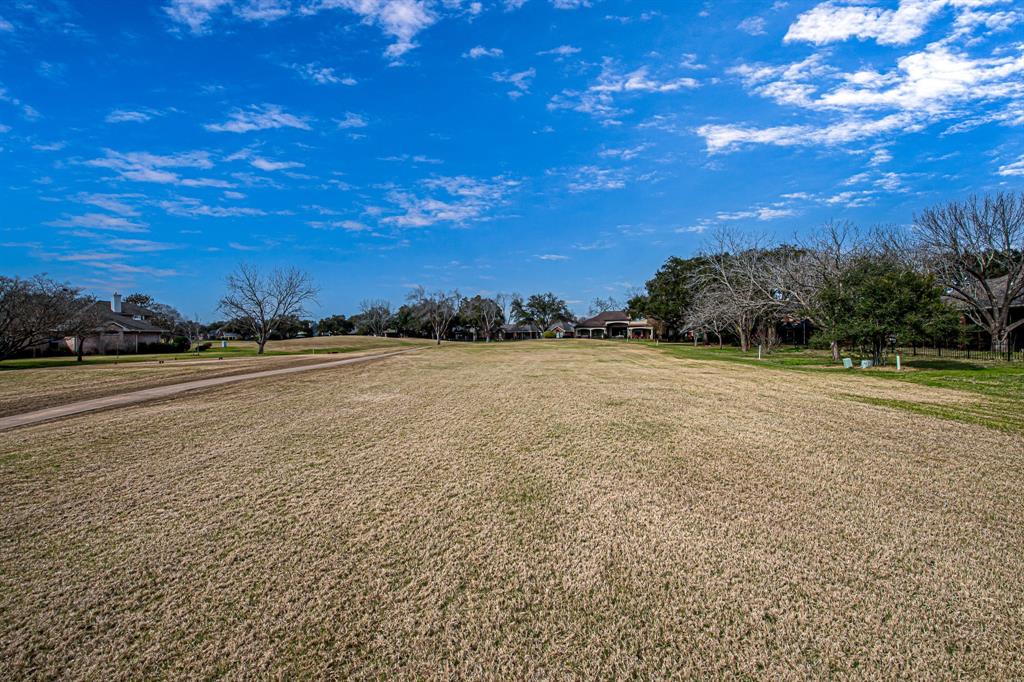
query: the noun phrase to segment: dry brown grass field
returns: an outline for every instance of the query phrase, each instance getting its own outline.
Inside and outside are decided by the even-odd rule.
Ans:
[[[260,357],[245,355],[234,357],[229,353],[219,360],[217,348],[195,357],[168,355],[162,362],[158,359],[113,364],[108,356],[95,363],[96,357],[80,365],[0,370],[0,417],[129,391],[201,379],[242,374],[269,369],[321,362],[325,357],[312,354],[314,350],[323,351],[332,348],[345,347],[345,357],[354,357],[362,354],[395,349],[407,344],[423,343],[417,340],[397,340],[367,337],[319,337],[268,343],[267,351],[294,353],[294,355],[271,355]],[[232,341],[231,352],[255,352],[255,342]]]
[[[1021,679],[1024,670],[1024,436],[850,400],[850,395],[951,404],[979,400],[963,393],[839,373],[798,373],[671,357],[652,349],[597,342],[530,342],[434,348],[374,363],[257,382],[6,432],[0,438],[0,678],[383,678],[808,677]]]

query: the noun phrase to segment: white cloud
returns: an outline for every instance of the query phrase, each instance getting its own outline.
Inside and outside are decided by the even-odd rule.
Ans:
[[[1024,176],[1024,155],[1014,162],[1008,163],[1000,166],[997,171],[999,176],[1014,177]]]
[[[223,123],[204,125],[205,129],[212,132],[223,132],[242,133],[260,130],[287,128],[306,130],[311,130],[307,119],[285,112],[281,106],[270,104],[252,105],[245,110],[237,109],[230,113],[227,121]]]
[[[607,158],[617,158],[628,161],[638,157],[645,151],[653,146],[648,143],[643,143],[632,147],[624,148],[608,148],[599,152],[599,156]]]
[[[579,48],[571,45],[562,45],[551,49],[540,51],[536,53],[539,56],[551,55],[564,58],[583,51]]]
[[[230,188],[233,184],[224,180],[202,177],[196,178],[182,177],[178,172],[167,169],[209,169],[213,167],[207,152],[196,151],[167,155],[158,155],[145,152],[131,152],[125,153],[105,149],[105,157],[84,161],[84,165],[114,170],[122,180],[177,185],[191,187],[207,187]]]
[[[125,199],[139,199],[144,196],[140,194],[113,194],[91,193],[82,192],[75,196],[74,200],[80,203],[91,205],[122,216],[136,216],[140,214],[132,205],[125,201]]]
[[[399,154],[401,155],[393,155],[385,157],[380,157],[379,160],[389,162],[396,162],[405,163],[410,162],[414,164],[424,164],[439,165],[444,163],[443,160],[421,155]]]
[[[922,35],[927,24],[949,4],[946,0],[901,0],[897,9],[887,9],[864,3],[853,3],[825,2],[800,15],[784,37],[784,42],[808,42],[818,45],[855,38],[862,40],[873,39],[883,45],[905,45]]]
[[[338,128],[343,129],[362,128],[367,127],[368,123],[364,117],[358,114],[351,112],[346,112],[344,119],[336,119],[336,121]]]
[[[67,216],[61,219],[48,222],[47,225],[58,227],[75,227],[137,233],[147,231],[145,224],[133,222],[123,217],[97,213],[88,213],[83,215]]]
[[[13,24],[0,16],[0,32],[12,32],[16,29]]]
[[[339,84],[341,85],[352,86],[356,85],[358,81],[354,78],[350,76],[341,76],[337,74],[333,68],[321,66],[315,63],[310,63],[306,64],[293,64],[289,66],[305,79],[320,85]]]
[[[897,57],[892,69],[862,68],[847,73],[827,62],[827,53],[817,53],[797,62],[779,65],[741,64],[728,72],[739,77],[747,90],[781,105],[832,116],[832,121],[761,127],[753,127],[738,123],[710,124],[699,127],[696,132],[705,137],[709,153],[734,150],[748,144],[770,144],[784,146],[824,145],[833,146],[921,130],[940,121],[955,121],[945,133],[956,133],[990,122],[1024,126],[1024,44],[995,50],[987,56],[974,56],[951,39],[935,41],[923,48]],[[872,162],[880,164],[892,158],[888,151],[881,152]]]
[[[766,22],[764,18],[755,16],[742,20],[737,26],[738,29],[750,35],[762,35],[766,33]]]
[[[232,206],[227,207],[207,205],[197,199],[189,197],[179,197],[173,200],[157,201],[156,205],[171,215],[187,217],[250,217],[267,215],[263,209]]]
[[[616,125],[620,123],[619,118],[633,112],[617,105],[615,97],[649,93],[669,93],[699,87],[699,81],[688,77],[671,77],[663,78],[650,75],[650,67],[644,66],[625,73],[619,70],[614,60],[606,58],[603,62],[601,72],[595,81],[585,91],[565,90],[553,97],[547,105],[549,110],[567,109],[590,115],[600,120],[607,125]]]
[[[400,213],[381,218],[382,224],[403,228],[425,227],[445,223],[457,226],[465,226],[470,223],[488,219],[492,210],[507,203],[507,196],[519,186],[519,181],[502,176],[483,180],[464,176],[433,177],[420,183],[423,188],[418,192],[397,189],[389,192],[388,199],[399,208]]]
[[[67,143],[63,141],[58,141],[51,143],[41,143],[32,145],[32,149],[38,151],[58,151],[66,147]]]
[[[347,219],[346,220],[324,221],[311,221],[308,224],[315,229],[326,230],[333,230],[338,229],[351,232],[369,231],[372,228],[359,221]]]
[[[565,261],[569,259],[569,257],[564,255],[558,254],[539,254],[535,256],[538,260],[547,261]]]
[[[263,171],[270,172],[304,167],[304,164],[298,162],[282,161],[274,161],[258,155],[250,149],[245,149],[226,157],[225,161],[230,161],[243,160],[248,162],[251,166]]]
[[[504,72],[492,74],[492,79],[497,82],[511,84],[514,88],[507,93],[510,98],[517,99],[528,92],[533,79],[536,74],[536,70],[532,67],[526,70],[518,72]]]
[[[152,114],[148,112],[131,110],[115,109],[108,114],[104,120],[108,123],[143,122],[148,121],[152,119]]]
[[[779,146],[834,146],[899,132],[912,132],[921,129],[921,124],[915,122],[910,114],[893,114],[880,119],[852,118],[820,128],[808,125],[777,126],[762,128],[732,124],[709,124],[698,127],[695,131],[705,139],[708,153],[730,152],[749,144],[767,144]]]
[[[503,56],[503,50],[499,48],[487,48],[481,45],[477,45],[461,55],[464,58],[478,59],[484,57],[493,57],[495,58]]]
[[[569,181],[567,185],[569,191],[575,193],[604,190],[615,190],[624,188],[627,183],[626,173],[623,169],[603,168],[592,165],[583,165],[569,172]]]

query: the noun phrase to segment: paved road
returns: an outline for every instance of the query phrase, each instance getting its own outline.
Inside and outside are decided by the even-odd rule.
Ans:
[[[0,418],[0,431],[89,412],[125,406],[167,397],[190,391],[237,382],[361,363],[377,360],[421,349],[416,347],[403,350],[306,365],[198,380],[146,389],[104,397],[91,399]]]

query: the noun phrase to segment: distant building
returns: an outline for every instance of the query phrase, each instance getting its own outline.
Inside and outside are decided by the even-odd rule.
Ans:
[[[533,324],[523,325],[506,324],[501,327],[500,331],[502,340],[518,340],[537,339],[542,337],[543,331],[539,326]]]
[[[557,338],[574,338],[575,336],[576,322],[562,321],[561,322],[557,322],[549,326],[548,331],[554,333]]]
[[[633,319],[624,311],[606,311],[578,323],[575,328],[575,337],[580,338],[616,338],[655,339],[661,336],[661,323],[653,318]]]
[[[93,304],[92,312],[98,320],[98,324],[93,333],[80,339],[68,337],[62,341],[71,352],[78,352],[78,343],[82,344],[82,354],[123,352],[134,353],[145,349],[147,345],[159,343],[162,335],[169,332],[150,321],[156,316],[152,311],[134,304],[122,302],[121,295],[115,292],[111,301],[98,301]]]

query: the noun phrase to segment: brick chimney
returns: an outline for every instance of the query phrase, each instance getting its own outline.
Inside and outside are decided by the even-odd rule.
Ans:
[[[118,292],[114,292],[112,298],[111,305],[111,311],[118,314],[122,313],[122,305],[121,296]]]

